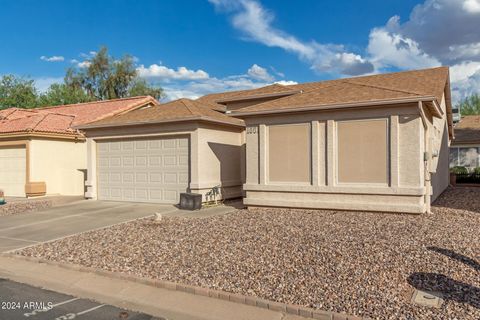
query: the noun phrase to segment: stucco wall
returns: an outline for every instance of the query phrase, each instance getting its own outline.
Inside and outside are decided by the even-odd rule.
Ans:
[[[35,139],[30,140],[30,181],[35,182],[45,182],[47,195],[59,194],[62,195],[84,195],[84,182],[85,178],[84,171],[87,167],[86,158],[87,151],[85,142],[77,142],[65,140]]]
[[[247,181],[244,187],[247,195],[245,202],[248,206],[273,206],[388,211],[420,213],[425,211],[424,199],[425,189],[423,175],[423,129],[417,103],[340,111],[330,111],[264,116],[245,118],[247,129],[246,139],[247,143]],[[336,127],[338,121],[356,119],[386,119],[388,123],[388,184],[384,186],[367,182],[347,185],[338,183],[337,170],[337,144]],[[311,123],[312,158],[311,163],[312,180],[310,185],[304,186],[271,182],[268,178],[268,157],[276,156],[268,154],[268,140],[266,135],[269,125],[287,123]],[[372,152],[372,158],[376,154]]]
[[[242,156],[244,146],[242,142],[242,129],[231,127],[223,127],[203,124],[197,130],[198,141],[196,141],[198,152],[198,181],[192,180],[190,187],[193,192],[204,194],[204,200],[209,200],[205,198],[205,194],[211,190],[214,186],[221,186],[222,198],[227,198],[242,197],[242,184],[245,179],[244,174]]]
[[[431,137],[433,141],[432,152],[437,153],[438,157],[432,158],[431,174],[432,194],[431,200],[432,202],[448,187],[449,181],[449,146],[448,125],[446,119],[446,112],[445,95],[443,95],[440,107],[444,114],[442,118],[433,118],[433,130],[431,134]]]

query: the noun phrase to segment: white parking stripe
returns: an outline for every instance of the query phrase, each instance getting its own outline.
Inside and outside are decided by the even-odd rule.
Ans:
[[[52,305],[51,308],[43,309],[36,309],[31,312],[25,313],[24,314],[25,317],[28,317],[37,315],[37,313],[42,313],[47,312],[51,310],[55,307],[72,302],[77,300],[80,298],[74,298],[72,299],[71,299],[61,302]]]
[[[72,299],[71,299],[55,304],[52,305],[52,309],[57,306],[58,306],[71,302],[81,299],[79,298],[74,298]]]
[[[90,312],[100,308],[106,305],[103,304],[101,305],[99,305],[95,307],[82,311],[77,313],[76,315],[82,315]]]

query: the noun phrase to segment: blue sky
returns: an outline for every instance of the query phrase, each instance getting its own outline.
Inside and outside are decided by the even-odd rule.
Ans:
[[[170,99],[183,96],[192,97],[215,91],[251,88],[278,81],[282,83],[311,81],[383,72],[431,67],[439,65],[450,65],[455,98],[480,90],[480,0],[449,0],[327,1],[313,0],[291,1],[255,0],[191,0],[161,1],[157,0],[47,1],[3,0],[0,4],[0,26],[2,47],[0,51],[0,75],[11,73],[36,79],[39,90],[44,90],[50,83],[61,81],[67,67],[84,65],[90,54],[105,45],[115,57],[128,53],[135,56],[138,69],[142,77],[165,88]]]

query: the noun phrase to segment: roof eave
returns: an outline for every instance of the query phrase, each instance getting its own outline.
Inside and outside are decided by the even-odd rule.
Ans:
[[[62,139],[80,141],[86,140],[84,136],[80,134],[66,134],[50,132],[33,132],[17,131],[19,132],[14,132],[0,133],[0,139],[17,138],[49,138]]]
[[[107,128],[118,127],[130,126],[147,125],[159,124],[184,122],[195,121],[203,121],[221,124],[229,126],[241,127],[245,127],[245,125],[240,123],[236,124],[231,122],[219,120],[206,116],[195,116],[191,117],[188,117],[176,119],[157,120],[151,121],[141,121],[118,123],[104,124],[90,125],[80,126],[76,128],[83,130],[94,129]]]
[[[327,105],[313,105],[305,107],[294,107],[285,109],[263,110],[259,111],[243,112],[232,112],[231,115],[237,117],[246,117],[260,115],[264,115],[282,113],[288,113],[303,112],[323,110],[329,110],[349,108],[362,107],[375,107],[381,105],[393,105],[402,103],[406,103],[422,101],[435,101],[435,97],[431,96],[418,96],[418,97],[395,99],[377,100],[359,102],[351,103],[333,104]]]

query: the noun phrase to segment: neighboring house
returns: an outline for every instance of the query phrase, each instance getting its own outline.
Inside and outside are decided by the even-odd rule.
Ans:
[[[450,149],[450,167],[458,166],[462,166],[466,167],[470,170],[480,166],[480,115],[471,115],[467,116],[463,116],[460,121],[455,127],[455,138],[452,142]]]
[[[215,186],[221,186],[223,198],[240,196],[243,191],[247,207],[266,206],[386,211],[419,213],[428,211],[431,203],[448,185],[448,145],[453,136],[453,128],[448,67],[284,86],[276,84],[257,89],[207,95],[194,101],[185,99],[134,111],[77,127],[86,133],[88,150],[88,197],[96,199],[177,203],[180,191],[201,192],[204,196]]]
[[[132,98],[33,109],[26,109],[12,108],[0,110],[0,189],[4,190],[6,196],[14,196],[19,197],[45,195],[83,195],[86,170],[86,155],[87,149],[83,133],[71,127],[90,122],[145,106],[159,104],[153,97],[136,97]]]

